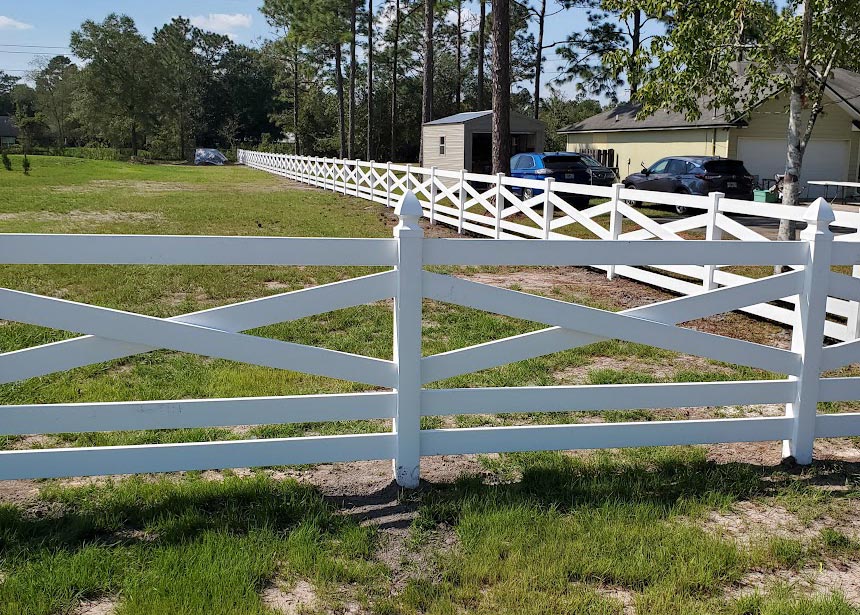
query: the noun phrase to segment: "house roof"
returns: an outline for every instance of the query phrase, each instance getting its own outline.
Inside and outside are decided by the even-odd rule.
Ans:
[[[699,103],[701,115],[697,120],[688,120],[683,113],[667,110],[662,110],[640,120],[636,117],[641,109],[641,105],[633,102],[623,103],[616,107],[559,130],[562,134],[596,132],[664,130],[702,128],[728,128],[746,125],[740,113],[707,109],[706,99],[701,99]],[[843,69],[834,69],[827,86],[825,95],[841,107],[855,120],[860,120],[860,74]]]
[[[0,137],[18,137],[19,133],[18,129],[15,125],[11,117],[7,115],[0,115]]]

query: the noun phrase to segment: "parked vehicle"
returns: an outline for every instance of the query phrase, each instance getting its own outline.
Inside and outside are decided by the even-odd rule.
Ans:
[[[526,153],[515,155],[511,161],[511,177],[542,180],[551,177],[558,181],[594,185],[610,186],[616,179],[615,173],[602,165],[592,158],[577,153],[565,152],[545,152],[541,153]],[[526,200],[543,192],[541,189],[523,188],[519,191]],[[587,203],[588,197],[575,197],[574,201],[580,201]]]
[[[747,170],[742,161],[712,156],[680,156],[664,158],[645,168],[639,173],[630,174],[623,182],[626,188],[696,195],[706,195],[712,192],[722,192],[729,198],[748,200],[753,200],[754,178]],[[685,214],[688,208],[676,205],[675,209],[678,214]]]

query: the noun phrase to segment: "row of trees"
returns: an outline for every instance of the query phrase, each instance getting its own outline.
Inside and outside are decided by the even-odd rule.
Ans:
[[[36,64],[27,85],[11,86],[15,78],[0,76],[10,86],[0,92],[0,107],[19,115],[19,126],[29,122],[31,140],[60,146],[99,143],[136,150],[144,147],[159,157],[186,158],[194,145],[229,146],[238,141],[255,141],[267,134],[294,144],[288,147],[302,153],[401,160],[418,159],[421,122],[462,111],[488,109],[493,92],[508,100],[501,106],[542,117],[554,128],[594,113],[601,105],[585,96],[570,100],[557,91],[539,98],[546,51],[559,42],[543,41],[544,22],[561,11],[598,0],[577,0],[564,4],[547,0],[536,6],[514,0],[504,4],[482,0],[387,0],[374,6],[373,0],[265,0],[261,10],[278,35],[257,50],[231,42],[229,38],[194,28],[188,20],[177,17],[145,38],[127,15],[111,15],[101,22],[86,21],[71,36],[70,48],[83,62],[81,68],[62,55]],[[596,73],[600,58],[592,54],[574,57],[574,50],[585,47],[588,33],[563,41],[569,61],[563,80]],[[608,79],[594,78],[582,89],[591,94],[615,92]],[[534,22],[540,25],[537,39],[529,28]],[[553,131],[549,142],[564,147]],[[501,37],[509,41],[497,46],[492,42]]]
[[[82,68],[63,55],[36,62],[27,85],[0,73],[0,113],[13,113],[24,142],[64,147],[72,145],[111,145],[118,148],[130,148],[133,153],[144,147],[163,158],[187,158],[196,144],[230,145],[242,139],[255,139],[276,129],[271,117],[276,108],[274,65],[266,60],[262,51],[233,43],[229,38],[200,30],[181,17],[155,30],[150,41],[142,35],[128,16],[110,15],[101,23],[86,21],[71,35],[70,50],[85,63]]]

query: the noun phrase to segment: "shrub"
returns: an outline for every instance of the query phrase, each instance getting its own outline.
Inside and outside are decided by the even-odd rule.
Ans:
[[[11,171],[12,169],[11,161],[8,155],[4,152],[2,155],[2,162],[3,166],[7,171]]]

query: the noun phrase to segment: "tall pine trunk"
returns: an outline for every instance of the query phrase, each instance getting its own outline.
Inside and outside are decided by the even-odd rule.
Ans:
[[[480,10],[479,16],[478,33],[477,66],[477,110],[485,110],[484,89],[484,69],[485,59],[486,37],[485,29],[486,19],[486,0],[479,0]]]
[[[367,25],[368,31],[367,54],[367,92],[366,96],[367,110],[366,156],[368,160],[374,160],[372,139],[373,129],[373,31],[374,23],[373,4],[373,0],[368,0],[368,10]]]
[[[424,19],[424,65],[422,89],[422,124],[433,120],[433,93],[434,59],[433,33],[435,0],[425,0],[424,5],[425,12]],[[423,165],[423,150],[424,142],[422,129],[419,147],[419,164]]]
[[[356,54],[357,32],[357,0],[351,0],[350,33],[351,31],[350,46],[349,87],[349,116],[348,139],[348,158],[353,159],[355,148],[355,127],[356,123],[355,119],[356,107],[356,75],[357,63]]]
[[[389,160],[393,160],[395,156],[395,141],[397,125],[397,89],[398,67],[398,46],[400,34],[400,0],[395,0],[395,9],[394,32],[392,60],[392,74],[391,93],[390,116],[390,141]]]
[[[299,115],[300,111],[299,106],[299,43],[295,40],[293,50],[293,111],[294,145],[294,152],[297,156],[300,152],[299,123]]]
[[[457,27],[456,50],[456,76],[455,107],[457,112],[461,112],[462,98],[462,0],[457,0],[456,6],[457,8]]]
[[[494,174],[499,173],[510,174],[511,143],[510,120],[510,88],[511,84],[510,65],[510,0],[493,0],[493,13],[492,34],[493,40],[492,63],[492,107],[493,111],[492,122],[492,166]]]
[[[342,50],[339,42],[334,45],[335,67],[335,75],[336,91],[338,103],[339,152],[339,157],[344,159],[346,147],[345,112],[344,87],[342,69]]]
[[[539,119],[540,107],[540,92],[542,65],[542,57],[546,11],[546,0],[541,0],[540,10],[538,14],[538,35],[536,43],[536,50],[534,66],[535,74],[534,81],[533,106],[533,115],[534,119]]]

